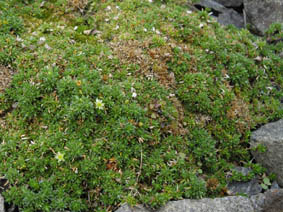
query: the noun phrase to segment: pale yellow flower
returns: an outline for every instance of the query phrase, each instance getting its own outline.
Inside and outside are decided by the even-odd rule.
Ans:
[[[55,157],[58,161],[59,162],[65,161],[64,156],[64,154],[60,152],[58,152]]]
[[[96,99],[96,103],[94,104],[96,104],[96,108],[100,110],[103,110],[104,108],[104,102],[103,104],[102,100],[98,99]]]

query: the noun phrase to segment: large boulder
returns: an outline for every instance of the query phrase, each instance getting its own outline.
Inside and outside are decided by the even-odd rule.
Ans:
[[[247,23],[251,25],[251,30],[255,33],[259,35],[264,35],[264,32],[268,29],[271,24],[276,22],[283,23],[283,0],[244,0],[244,5],[246,16]]]
[[[261,127],[257,130],[251,133],[251,137],[250,144],[252,148],[256,148],[252,153],[258,163],[262,164],[267,169],[269,173],[275,173],[277,176],[277,182],[282,188],[283,184],[283,118],[281,120],[271,123],[265,125]],[[266,146],[266,151],[264,152],[259,151],[260,148],[257,148],[260,145]]]
[[[227,26],[228,25],[233,25],[237,27],[238,28],[244,28],[245,24],[244,25],[244,20],[243,16],[235,11],[236,10],[231,9],[227,9],[218,15],[217,20],[220,24]]]
[[[223,12],[228,9],[226,8],[221,4],[220,4],[217,2],[213,0],[200,0],[198,1],[193,5],[196,6],[200,6],[200,7],[212,9],[218,12]]]
[[[215,17],[219,23],[226,26],[226,25],[230,25],[230,24],[235,26],[238,28],[243,28],[244,26],[244,19],[242,15],[237,12],[233,9],[226,8],[226,7],[216,1],[212,0],[199,0],[193,5],[197,8],[208,8],[212,10]]]
[[[243,0],[214,0],[217,2],[225,6],[226,7],[239,7],[243,4]]]

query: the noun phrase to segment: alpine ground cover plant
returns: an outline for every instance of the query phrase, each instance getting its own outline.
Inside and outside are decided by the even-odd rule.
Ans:
[[[134,204],[140,203],[156,209],[170,200],[221,196],[226,195],[226,187],[229,179],[241,179],[240,175],[231,171],[235,165],[250,166],[265,179],[264,170],[258,165],[252,163],[248,141],[251,130],[263,124],[283,117],[282,109],[283,61],[277,54],[283,44],[268,45],[263,38],[254,37],[246,30],[238,30],[232,27],[224,28],[210,18],[207,12],[191,13],[186,7],[186,1],[149,1],[145,0],[103,1],[94,0],[84,1],[67,0],[39,1],[10,1],[0,1],[1,11],[15,11],[0,14],[1,25],[0,36],[0,63],[17,71],[9,88],[0,94],[1,119],[5,119],[5,125],[0,131],[0,175],[8,180],[9,186],[3,193],[6,201],[17,205],[23,211],[114,211],[123,202]],[[269,33],[282,30],[281,25],[273,25]]]

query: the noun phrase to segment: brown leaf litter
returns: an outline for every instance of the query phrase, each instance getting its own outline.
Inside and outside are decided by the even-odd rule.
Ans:
[[[134,74],[138,77],[143,76],[149,79],[156,78],[164,87],[175,90],[176,86],[176,82],[175,78],[174,73],[168,70],[167,62],[171,60],[173,56],[172,49],[177,45],[169,42],[166,45],[158,47],[151,47],[153,41],[150,39],[142,41],[134,40],[125,40],[121,41],[118,37],[110,43],[110,45],[115,56],[117,56],[122,64],[134,64],[139,66],[139,70]],[[183,135],[187,133],[187,132],[183,126],[184,113],[184,109],[180,101],[175,97],[171,97],[171,99],[176,108],[178,112],[178,117],[176,121],[172,123],[168,130],[173,133]]]
[[[0,65],[0,93],[3,93],[8,86],[9,86],[12,79],[12,77],[14,73],[14,71],[4,66]],[[5,127],[5,120],[3,118],[4,114],[2,113],[4,112],[0,110],[0,127],[3,128]]]

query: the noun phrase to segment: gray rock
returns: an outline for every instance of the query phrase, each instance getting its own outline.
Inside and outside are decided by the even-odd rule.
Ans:
[[[173,212],[171,211],[178,212],[254,212],[254,209],[252,204],[249,198],[245,197],[237,196],[230,196],[232,197],[227,197],[211,199],[207,198],[202,199],[198,200],[192,200],[186,199],[188,200],[173,201],[168,203],[165,207],[161,208],[158,212]]]
[[[245,24],[244,25],[244,20],[243,15],[242,15],[238,13],[235,10],[231,9],[227,9],[220,13],[217,19],[218,22],[223,25],[228,25],[230,24],[236,26],[238,28],[244,28]]]
[[[262,190],[262,188],[259,182],[256,178],[253,179],[247,182],[233,182],[229,183],[228,187],[228,191],[230,195],[245,194],[249,196],[255,195],[260,193]]]
[[[232,181],[232,182],[228,184],[227,189],[228,187],[228,192],[230,195],[245,194],[249,196],[255,195],[261,192],[262,190],[262,188],[257,178],[253,178],[252,180],[244,182]],[[247,176],[251,171],[251,169],[250,168],[242,167],[235,167],[234,170],[240,173],[244,176]]]
[[[272,181],[271,188],[272,189],[280,189],[280,187],[276,181],[274,181],[273,183]]]
[[[247,176],[252,170],[249,168],[238,166],[237,166],[234,168],[232,169],[235,170],[235,171],[240,173],[244,176]]]
[[[229,212],[254,212],[252,203],[249,198],[245,197],[237,196],[233,196],[229,197],[219,198],[212,199],[206,198],[198,200],[192,200],[188,199],[176,201],[172,201],[168,203],[163,207],[156,211],[158,212],[173,212],[171,211],[178,212]],[[115,212],[150,212],[145,209],[141,207],[142,208],[132,208],[127,205],[123,205]]]
[[[250,199],[256,212],[283,212],[283,189],[273,189],[266,191],[263,195],[263,193],[256,195],[252,196]]]
[[[259,35],[264,35],[264,33],[272,23],[276,22],[283,23],[283,0],[244,0],[244,5],[246,16],[247,23],[251,25],[251,30],[255,33]]]
[[[4,199],[0,194],[0,212],[5,212],[4,205]]]
[[[212,9],[218,13],[216,17],[216,18],[219,23],[223,25],[228,25],[230,24],[234,25],[238,28],[243,28],[244,26],[244,20],[243,15],[242,15],[238,13],[234,10],[233,9],[229,9],[225,7],[217,2],[212,0],[200,0],[194,5]]]
[[[198,200],[192,200],[188,199],[176,201],[172,201],[168,203],[163,207],[155,212],[283,212],[283,189],[273,189],[260,194],[254,195],[249,198],[240,196],[230,196],[221,198],[209,199],[211,198],[206,198]],[[150,212],[141,206],[133,207],[129,207],[126,203],[119,208],[116,212]]]
[[[266,148],[266,152],[262,153],[256,150],[251,152],[258,163],[262,164],[270,173],[272,172],[277,175],[277,182],[282,188],[283,184],[283,119],[279,120],[279,121],[267,124],[261,127],[257,131],[252,132],[250,142],[251,148],[255,148],[259,145],[264,145]]]
[[[239,7],[243,4],[243,0],[214,0],[217,2],[225,6],[226,7]]]
[[[115,211],[118,212],[150,212],[144,208],[145,207],[139,205],[134,207],[130,207],[128,204],[124,204],[117,210]]]
[[[203,7],[212,9],[219,12],[223,12],[228,9],[226,8],[222,5],[212,0],[201,0],[199,1],[195,4],[193,5],[197,6],[195,5],[199,5]]]

